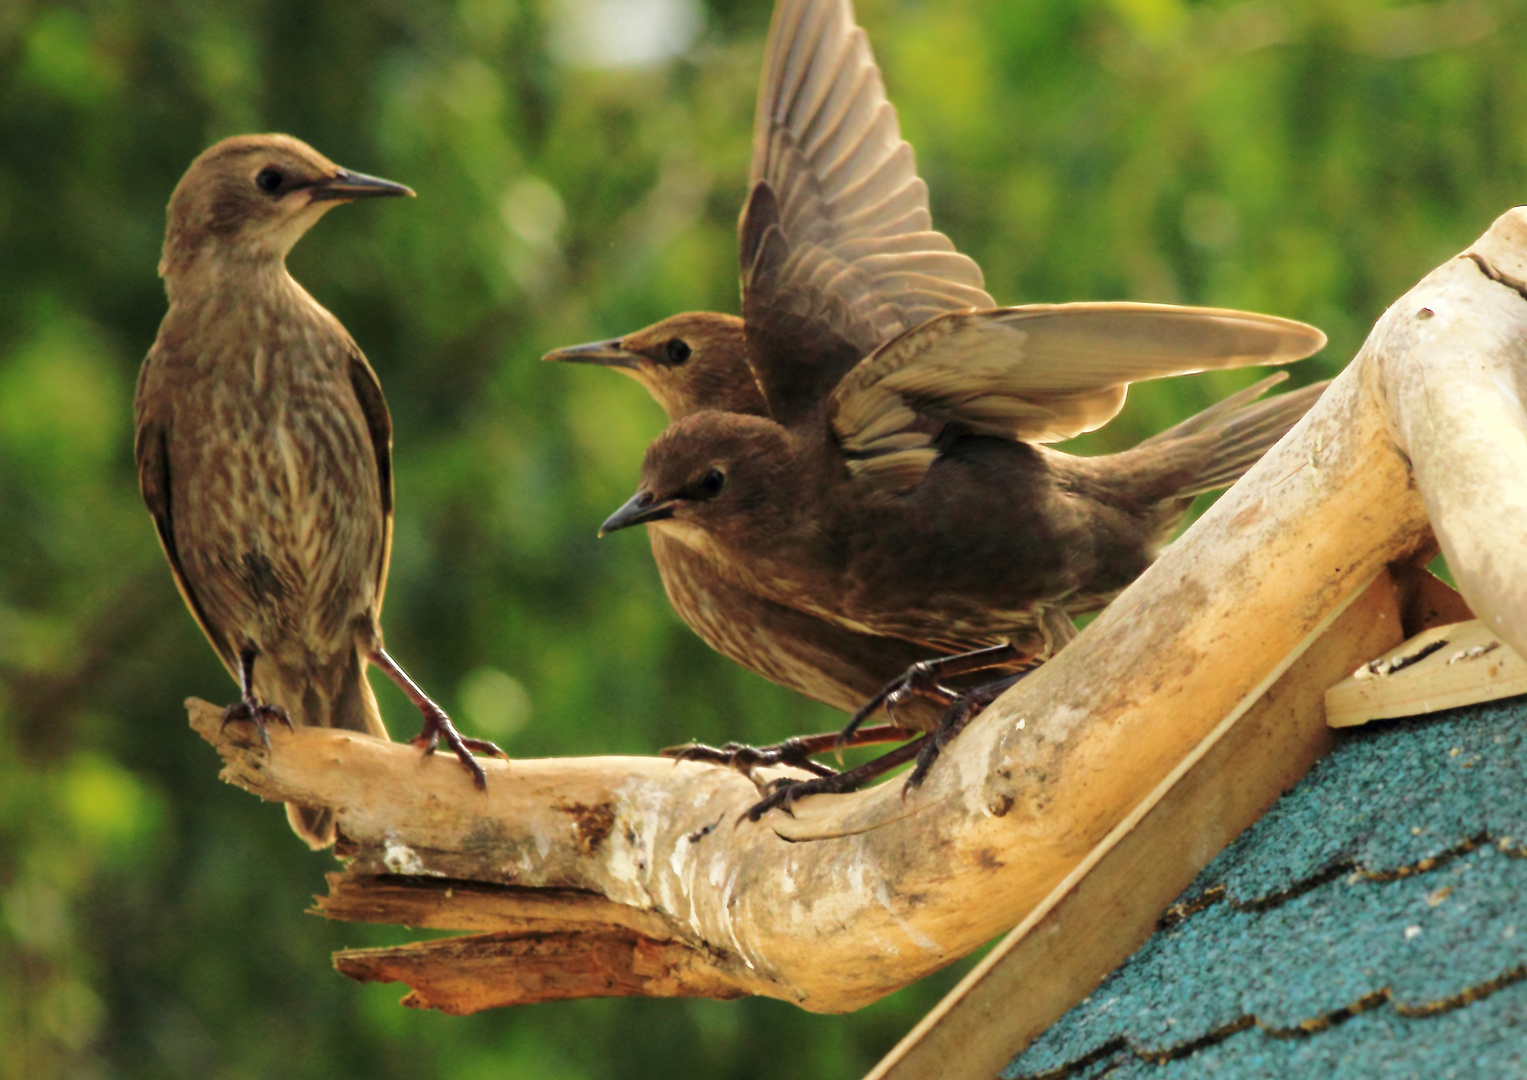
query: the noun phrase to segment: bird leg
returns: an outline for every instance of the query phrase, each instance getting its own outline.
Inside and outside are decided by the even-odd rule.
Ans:
[[[883,706],[893,722],[895,705],[914,694],[930,698],[952,708],[959,702],[961,694],[939,683],[940,679],[974,672],[1029,658],[1027,654],[1010,643],[922,661],[911,666],[903,675],[889,683],[856,712],[839,734],[838,748],[849,745],[854,734],[867,719]]]
[[[778,807],[793,816],[792,807],[795,802],[804,797],[817,794],[840,794],[857,790],[869,781],[918,756],[922,747],[930,741],[932,736],[925,735],[877,758],[853,768],[827,776],[820,776],[811,780],[784,778],[772,782],[768,796],[750,808],[738,819],[739,825],[743,818],[756,823],[768,810]]]
[[[823,753],[838,747],[842,733],[833,732],[808,736],[793,737],[772,745],[756,747],[736,742],[729,742],[720,747],[692,743],[663,749],[660,755],[680,761],[706,762],[726,766],[742,773],[752,779],[754,771],[760,768],[783,765],[798,767],[821,777],[835,776],[837,771],[810,760],[811,755]],[[917,736],[917,731],[888,724],[855,731],[844,745],[861,746],[903,741]]]
[[[248,720],[254,724],[268,753],[272,748],[266,726],[272,720],[285,724],[290,731],[293,726],[287,711],[279,705],[260,703],[256,697],[253,688],[253,677],[254,665],[259,651],[253,644],[244,646],[239,655],[239,671],[241,690],[241,700],[228,706],[224,711],[222,724],[225,728],[230,722]]]
[[[506,754],[491,741],[462,737],[445,712],[431,700],[383,648],[377,647],[370,652],[369,657],[409,698],[424,716],[424,726],[419,734],[407,742],[433,755],[442,737],[472,776],[478,789],[486,790],[486,773],[475,760],[472,752],[508,758]]]
[[[769,785],[767,797],[750,808],[743,816],[756,823],[768,810],[778,807],[789,813],[795,801],[808,795],[845,793],[857,790],[867,782],[914,758],[916,762],[902,793],[919,787],[941,752],[977,713],[1032,671],[1032,667],[957,694],[933,682],[936,692],[948,695],[952,703],[933,732],[859,766],[839,773],[824,772],[811,761],[802,765],[818,774],[816,780],[780,779]],[[953,670],[933,668],[942,661],[936,660],[916,664],[899,683],[919,675],[931,680],[938,674],[963,674],[995,666],[1023,656],[1010,646],[1000,646],[945,658]],[[834,746],[846,737],[845,745],[863,745],[872,741],[879,742],[908,737],[911,731],[890,724],[856,731],[852,725],[834,739]],[[777,747],[818,747],[811,752],[825,751],[827,735],[788,739]],[[699,748],[717,754],[725,752],[706,747]],[[754,753],[776,749],[770,746]],[[700,760],[715,760],[699,755]]]
[[[974,716],[1034,669],[1026,670],[980,685],[960,695],[945,713],[934,733],[922,742],[915,765],[908,777],[903,793],[918,788],[944,748],[952,741]]]

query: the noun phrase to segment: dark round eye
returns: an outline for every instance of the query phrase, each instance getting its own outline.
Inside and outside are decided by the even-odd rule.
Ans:
[[[273,194],[281,188],[284,178],[282,172],[274,167],[266,167],[257,174],[255,181],[258,187],[263,191],[269,194]]]
[[[683,340],[676,338],[668,341],[666,345],[666,350],[669,361],[676,365],[685,363],[691,357],[691,349]]]
[[[697,486],[698,493],[702,498],[712,499],[719,495],[725,485],[725,476],[720,470],[711,469],[701,478]]]

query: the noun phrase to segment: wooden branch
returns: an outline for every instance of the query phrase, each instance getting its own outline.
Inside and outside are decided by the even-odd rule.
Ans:
[[[1527,206],[1505,212],[1464,254],[1440,267],[1384,314],[1369,341],[1379,354],[1365,366],[1366,377],[1386,402],[1397,447],[1408,456],[1450,569],[1474,612],[1521,657],[1527,653],[1527,463]]]
[[[346,732],[275,731],[269,757],[235,725],[220,733],[217,709],[193,703],[192,722],[229,762],[224,775],[264,797],[335,807],[349,863],[326,910],[348,917],[407,918],[487,933],[455,942],[341,956],[342,967],[367,977],[399,977],[416,986],[407,1002],[457,1011],[562,996],[616,993],[768,994],[820,1012],[854,1009],[951,961],[1023,919],[1236,710],[1274,684],[1315,631],[1388,564],[1423,556],[1434,543],[1399,437],[1413,460],[1446,455],[1457,429],[1425,425],[1406,412],[1422,393],[1406,367],[1444,362],[1434,327],[1447,324],[1462,342],[1521,343],[1520,298],[1469,260],[1449,262],[1385,315],[1358,357],[1304,420],[1066,650],[979,716],[918,790],[904,797],[897,782],[848,796],[806,799],[793,819],[775,812],[756,825],[733,823],[757,793],[745,779],[718,767],[625,757],[487,763],[489,791],[475,791],[456,762]],[[399,898],[401,886],[450,895]],[[1497,329],[1466,330],[1464,313]]]

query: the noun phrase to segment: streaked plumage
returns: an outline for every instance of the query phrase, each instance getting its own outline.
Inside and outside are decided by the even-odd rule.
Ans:
[[[1042,661],[1074,636],[1073,617],[1100,609],[1153,562],[1197,494],[1231,483],[1314,404],[1324,383],[1258,402],[1256,398],[1284,376],[1272,376],[1127,452],[1081,458],[965,425],[958,407],[947,412],[942,429],[928,436],[925,414],[909,408],[899,428],[874,404],[855,399],[876,394],[903,368],[889,367],[884,378],[843,385],[825,407],[788,428],[769,418],[704,409],[676,422],[648,448],[638,493],[604,523],[602,533],[645,523],[706,560],[723,587],[800,612],[858,635],[924,645],[926,654],[969,655],[957,674]],[[851,736],[874,705],[917,701],[920,693],[949,706],[936,724],[892,713],[901,726],[929,731],[908,784],[918,785],[940,751],[991,693],[957,699],[936,676],[913,669],[868,700],[842,733]],[[751,818],[805,793],[849,790],[878,771],[872,763],[854,771],[777,789],[748,812]],[[852,413],[877,422],[882,450],[849,450],[850,437],[832,422]],[[769,758],[695,748],[683,756],[748,763]],[[885,769],[908,758],[900,750],[879,762]]]
[[[391,420],[376,376],[346,329],[290,276],[283,261],[290,248],[322,214],[342,200],[413,193],[402,186],[342,170],[305,144],[283,135],[226,139],[198,156],[171,196],[161,272],[171,304],[140,373],[135,403],[136,449],[140,485],[181,594],[224,664],[244,689],[228,717],[253,719],[262,729],[269,719],[388,735],[365,674],[369,661],[401,675],[384,651],[380,621],[392,535]],[[288,806],[292,828],[315,848],[333,842],[332,814]],[[425,698],[425,739],[455,736],[440,728]]]

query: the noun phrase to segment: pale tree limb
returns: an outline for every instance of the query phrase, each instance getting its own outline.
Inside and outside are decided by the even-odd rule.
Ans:
[[[942,966],[1020,921],[1235,711],[1274,682],[1343,604],[1387,565],[1426,557],[1435,543],[1404,452],[1418,462],[1494,455],[1494,438],[1481,447],[1429,413],[1433,375],[1410,370],[1446,366],[1449,339],[1466,354],[1449,368],[1488,401],[1491,381],[1467,360],[1485,346],[1500,354],[1499,370],[1520,371],[1527,301],[1468,258],[1441,267],[1382,318],[1362,351],[1302,422],[1063,652],[989,708],[955,742],[921,789],[903,797],[899,782],[851,795],[803,800],[794,819],[773,812],[760,824],[733,825],[757,793],[745,779],[719,767],[645,759],[596,758],[488,763],[488,793],[475,791],[457,763],[346,732],[273,730],[269,757],[233,726],[220,734],[217,709],[193,704],[193,724],[225,754],[228,778],[265,797],[335,807],[349,863],[325,909],[337,915],[493,932],[483,937],[340,957],[342,967],[364,977],[401,977],[416,987],[408,1003],[456,1011],[580,994],[768,994],[820,1012],[853,1009]],[[1500,609],[1508,623],[1520,609],[1483,604],[1476,590],[1526,581],[1527,547],[1516,530],[1480,577],[1457,572],[1479,613]],[[1482,241],[1494,268],[1520,257],[1521,211],[1513,211]],[[1496,473],[1455,462],[1440,487],[1468,478],[1469,499],[1501,501]],[[443,894],[392,905],[402,888]],[[1458,559],[1475,549],[1455,535]],[[1446,522],[1449,498],[1432,494]]]
[[[1527,371],[1527,206],[1508,211],[1463,255],[1439,268],[1385,314],[1374,331],[1378,356],[1364,368],[1376,392],[1383,395],[1399,450],[1408,454],[1434,528],[1456,582],[1478,616],[1521,656],[1527,656]]]

